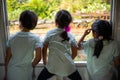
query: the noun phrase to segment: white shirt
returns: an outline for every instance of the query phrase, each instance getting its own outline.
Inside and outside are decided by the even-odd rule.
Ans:
[[[77,44],[75,39],[71,33],[68,33],[68,35],[70,39],[71,40],[62,42],[63,39],[60,37],[60,35],[64,30],[59,28],[55,28],[57,29],[50,30],[47,34],[45,38],[44,43],[47,43],[48,44],[49,52],[48,59],[48,63],[46,65],[46,69],[47,67],[48,71],[54,74],[61,76],[67,76],[74,72],[76,70],[75,65],[71,57],[71,51],[70,53],[71,47],[72,46],[76,46],[77,48]]]
[[[84,50],[84,51],[87,55],[87,67],[90,74],[93,79],[94,80],[111,80],[112,75],[113,71],[112,70],[114,66],[113,63],[114,58],[119,55],[119,51],[118,49],[117,42],[113,40],[109,41],[110,42],[103,41],[103,43],[104,45],[100,55],[99,58],[97,58],[94,56],[93,55],[94,51],[95,43],[94,39],[91,39],[86,42],[82,44],[82,46]]]
[[[11,37],[10,38],[7,43],[7,47],[10,47],[11,49],[12,56],[9,62],[8,67],[8,80],[31,80],[32,78],[32,61],[34,57],[34,52],[35,48],[40,47],[42,47],[42,44],[39,38],[39,37],[34,34],[30,32],[18,32],[18,33],[14,35]]]

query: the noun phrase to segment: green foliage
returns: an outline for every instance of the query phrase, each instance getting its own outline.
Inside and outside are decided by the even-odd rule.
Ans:
[[[39,19],[49,19],[54,18],[55,13],[59,10],[61,9],[65,9],[71,12],[71,13],[75,13],[77,12],[82,13],[86,13],[101,12],[109,12],[110,10],[110,0],[86,0],[88,1],[84,0],[7,0],[7,2],[8,16],[9,20],[17,20],[19,16],[20,13],[24,10],[28,9],[34,11],[39,17]]]
[[[19,8],[19,3],[15,0],[7,0],[7,7],[8,11],[12,11]]]
[[[16,10],[9,12],[8,11],[8,16],[9,20],[18,20],[19,16],[22,11],[21,9],[16,9]]]
[[[9,20],[17,20],[18,19],[20,12],[21,14],[22,9],[20,7],[21,5],[18,1],[14,0],[7,0],[7,4],[8,16]]]

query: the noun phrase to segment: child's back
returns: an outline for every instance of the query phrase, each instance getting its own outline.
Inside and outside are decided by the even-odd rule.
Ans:
[[[68,11],[64,10],[61,10],[57,12],[55,19],[55,23],[57,27],[56,29],[50,30],[47,34],[43,43],[44,47],[43,45],[43,63],[46,65],[44,69],[43,69],[38,77],[38,80],[47,80],[47,79],[52,77],[54,75],[63,76],[61,77],[66,76],[72,80],[81,80],[81,75],[80,77],[79,73],[75,67],[75,65],[72,59],[74,59],[76,57],[77,53],[77,44],[74,37],[73,37],[70,32],[69,34],[70,28],[70,26],[69,26],[72,20],[72,16],[71,15]],[[49,50],[48,60],[47,60],[46,56],[47,58],[47,47]]]
[[[82,37],[80,39],[78,43],[78,45],[80,49],[84,49],[84,51],[87,55],[87,68],[91,78],[93,79],[91,80],[116,80],[114,76],[113,78],[114,73],[114,69],[113,69],[115,65],[114,64],[115,60],[117,60],[117,58],[119,55],[118,45],[116,41],[112,39],[112,28],[109,22],[104,20],[99,20],[95,21],[92,25],[92,28],[91,29],[87,29],[84,33]],[[92,32],[93,38],[85,42],[83,42],[85,38],[92,30]]]
[[[27,10],[25,11],[23,11],[20,16],[20,20],[19,18],[20,24],[19,26],[20,28],[22,30],[11,37],[10,38],[7,43],[7,50],[5,62],[6,73],[5,76],[7,76],[8,80],[32,80],[32,75],[33,67],[40,61],[41,57],[41,49],[42,45],[40,41],[39,37],[34,34],[29,31],[33,29],[34,29],[37,23],[37,17],[35,13],[31,11]],[[34,53],[35,50],[35,55]]]
[[[44,43],[48,43],[49,44],[48,49],[49,47],[49,53],[48,64],[46,64],[46,68],[51,72],[54,72],[58,75],[63,76],[67,76],[67,75],[72,73],[76,70],[75,65],[71,57],[71,51],[70,53],[71,45],[74,46],[78,47],[77,46],[76,42],[75,40],[71,33],[68,33],[68,35],[70,39],[70,41],[64,41],[62,42],[63,39],[60,37],[60,35],[64,30],[59,28],[55,28],[57,29],[52,30],[47,33],[47,37]],[[54,68],[51,68],[52,67]]]

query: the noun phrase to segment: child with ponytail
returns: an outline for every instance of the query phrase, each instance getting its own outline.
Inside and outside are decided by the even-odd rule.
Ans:
[[[118,46],[116,41],[112,39],[112,28],[109,22],[105,20],[97,20],[92,24],[92,28],[91,29],[87,29],[84,33],[82,37],[80,39],[78,43],[79,49],[83,49],[84,51],[87,55],[87,68],[91,78],[90,80],[117,80],[114,76],[114,68],[115,70],[114,65],[115,63],[118,59],[119,53]],[[83,42],[85,37],[91,32],[92,30],[93,38],[85,42]]]
[[[43,62],[45,66],[45,67],[41,72],[39,75],[37,80],[48,80],[46,79],[50,78],[55,75],[62,76],[60,77],[66,76],[72,80],[81,80],[81,75],[80,77],[79,73],[76,68],[73,60],[76,57],[77,53],[77,44],[75,39],[71,33],[70,32],[70,26],[69,26],[72,21],[72,17],[70,13],[68,11],[64,10],[59,10],[61,11],[58,11],[55,17],[55,21],[57,28],[49,31],[46,36],[43,43],[44,47],[43,45],[43,51],[42,49],[43,55]],[[47,58],[47,47],[49,50],[48,60],[47,60],[46,56]],[[72,50],[72,55],[71,53]]]

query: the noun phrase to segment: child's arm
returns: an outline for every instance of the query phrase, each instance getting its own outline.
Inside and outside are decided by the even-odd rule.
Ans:
[[[38,64],[41,59],[41,48],[39,47],[35,49],[35,57],[32,63],[32,65],[33,67]]]
[[[74,59],[77,55],[77,48],[74,46],[71,47],[72,55],[72,59]]]
[[[4,80],[7,80],[7,67],[12,55],[11,52],[11,50],[9,46],[6,50],[6,54],[5,61],[5,75]]]
[[[114,59],[114,63],[116,66],[120,66],[120,57],[119,56]]]
[[[47,61],[47,52],[48,44],[44,44],[42,51],[43,60],[43,64],[46,65]]]
[[[84,39],[86,36],[87,35],[90,33],[91,29],[87,29],[87,31],[86,29],[84,33],[78,42],[78,49],[81,49],[81,44],[80,43],[84,41]]]

